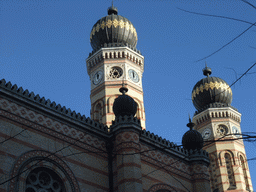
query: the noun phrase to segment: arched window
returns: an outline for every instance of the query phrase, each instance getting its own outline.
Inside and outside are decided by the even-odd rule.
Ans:
[[[139,119],[141,118],[140,111],[140,109],[138,103],[136,101],[137,105],[137,110],[135,116],[136,117]]]
[[[231,156],[229,153],[225,153],[225,157],[226,167],[228,177],[229,185],[230,183],[229,189],[233,189],[236,188],[234,175]]]
[[[25,192],[39,192],[37,191],[44,192],[66,192],[63,182],[57,174],[52,170],[48,168],[43,167],[39,167],[31,171],[27,177],[26,182],[26,188]]]
[[[102,123],[102,115],[103,115],[102,111],[102,107],[100,103],[98,103],[95,108],[94,115],[94,120],[100,122],[98,123]]]
[[[244,158],[240,155],[240,159],[243,172],[245,182],[246,188],[246,190],[249,190],[249,184],[247,175],[246,170]]]
[[[137,110],[135,116],[136,117],[139,119],[143,119],[144,117],[143,118],[142,105],[140,101],[138,101],[135,97],[134,99],[137,104]]]

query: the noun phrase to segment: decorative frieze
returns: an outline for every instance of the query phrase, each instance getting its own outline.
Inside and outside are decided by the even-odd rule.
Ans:
[[[135,51],[128,47],[127,47],[123,46],[125,47],[109,48],[103,48],[94,53],[95,54],[90,55],[86,61],[87,65],[87,71],[89,75],[91,71],[91,70],[101,62],[104,60],[113,59],[127,59],[131,62],[132,62],[138,66],[143,70],[144,68],[144,58],[140,53]]]
[[[221,108],[211,108],[207,109],[204,111],[198,114],[195,114],[194,118],[193,116],[193,122],[197,124],[197,125],[202,123],[210,119],[215,118],[230,118],[239,123],[241,122],[241,114],[237,111],[231,107],[225,107]]]
[[[43,109],[49,109],[62,116],[66,119],[67,119],[67,117],[76,121],[87,125],[93,129],[100,130],[98,131],[107,133],[108,131],[108,127],[100,123],[94,121],[88,117],[85,117],[85,115],[82,116],[81,114],[71,110],[69,107],[67,110],[65,106],[62,107],[60,104],[56,105],[56,103],[44,98],[45,97],[40,97],[37,93],[36,97],[33,92],[29,92],[28,90],[23,91],[23,88],[16,85],[12,85],[10,82],[6,83],[5,79],[1,79],[3,80],[0,80],[0,87],[7,91],[8,97],[12,96],[16,96],[22,100],[27,99],[26,104],[26,105],[30,104],[31,106],[35,105],[39,105],[40,106],[45,108]],[[4,103],[8,104],[8,100]],[[2,91],[0,88],[0,92],[3,92]]]

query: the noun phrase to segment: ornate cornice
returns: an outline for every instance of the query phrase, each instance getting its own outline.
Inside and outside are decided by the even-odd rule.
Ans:
[[[210,119],[221,118],[228,118],[232,119],[237,122],[240,123],[241,121],[241,113],[238,112],[234,107],[228,106],[215,106],[217,107],[212,107],[205,110],[199,113],[195,113],[194,117],[193,118],[193,122],[197,124],[197,125],[202,123]]]
[[[113,47],[112,46],[110,47],[106,46],[109,44],[106,44],[105,46],[97,51],[90,54],[88,58],[86,59],[87,69],[89,76],[93,68],[99,66],[97,65],[103,61],[103,60],[116,59],[127,59],[131,62],[138,66],[142,71],[143,73],[144,69],[144,58],[140,53],[139,51],[135,50],[130,47],[125,46],[120,44],[120,48],[119,46]]]

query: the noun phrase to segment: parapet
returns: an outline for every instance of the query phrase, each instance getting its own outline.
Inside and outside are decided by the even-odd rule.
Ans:
[[[105,133],[108,133],[108,127],[101,123],[94,121],[88,117],[79,113],[76,113],[73,109],[73,112],[69,107],[67,110],[65,106],[62,107],[60,104],[56,104],[53,100],[53,102],[50,101],[50,99],[45,99],[44,97],[40,97],[39,94],[35,95],[34,92],[29,92],[26,88],[25,92],[22,87],[18,87],[16,84],[12,85],[11,82],[6,83],[5,79],[1,79],[3,80],[0,80],[0,93],[2,88],[13,95],[23,98],[27,99],[28,103],[30,100],[33,103],[29,102],[33,105],[39,105],[44,107],[45,108],[55,112],[72,120],[88,125],[90,128],[98,130]]]

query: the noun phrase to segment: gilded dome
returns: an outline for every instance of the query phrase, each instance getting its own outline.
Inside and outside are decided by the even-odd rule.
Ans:
[[[197,82],[192,91],[192,100],[195,107],[199,112],[212,106],[213,105],[221,107],[230,106],[230,105],[232,101],[232,91],[230,87],[227,83],[227,82],[220,78],[216,77],[211,77],[209,76],[211,73],[211,69],[206,66],[206,68],[202,70],[204,74],[208,77],[201,79],[201,80]]]
[[[112,6],[108,10],[108,14],[107,16],[102,18],[95,23],[91,31],[90,38],[90,42],[93,49],[95,51],[99,49],[105,45],[103,44],[108,44],[108,47],[112,46],[114,47],[120,45],[125,46],[127,45],[133,47],[131,48],[136,48],[137,40],[137,34],[136,30],[133,25],[129,20],[122,16],[118,15],[118,13],[117,8]]]

